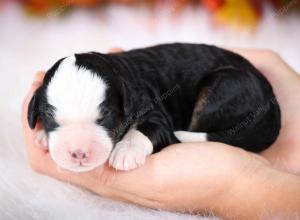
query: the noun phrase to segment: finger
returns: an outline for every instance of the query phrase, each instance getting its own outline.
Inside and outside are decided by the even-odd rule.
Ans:
[[[40,71],[36,73],[34,81],[38,82],[42,82],[45,76],[45,72],[44,71]]]
[[[247,59],[265,76],[272,86],[278,102],[279,102],[282,114],[282,127],[284,127],[288,124],[293,124],[294,116],[298,112],[296,112],[300,105],[293,100],[299,100],[300,96],[300,91],[299,87],[300,83],[300,77],[280,56],[274,52],[268,50],[248,49],[243,49],[231,48],[231,50],[241,55]]]
[[[45,74],[44,72],[40,71],[35,75],[34,82],[33,82],[29,91],[25,97],[23,102],[21,119],[23,131],[24,138],[27,149],[27,153],[30,164],[36,168],[40,164],[41,166],[46,163],[41,159],[42,156],[47,154],[47,150],[43,149],[39,146],[37,146],[35,139],[38,131],[43,128],[41,128],[41,124],[38,122],[34,129],[32,130],[29,126],[27,118],[28,106],[29,103],[33,95],[36,90],[41,84]]]
[[[22,119],[26,119],[27,122],[27,118],[25,117],[23,116],[27,116],[27,108],[30,101],[34,93],[39,86],[40,88],[40,86],[45,75],[45,72],[41,71],[37,73],[36,74],[34,80],[29,91],[25,97],[22,106]]]
[[[298,75],[277,53],[270,50],[262,49],[253,49],[233,48],[226,48],[244,57],[250,61],[254,66],[264,73],[267,77],[270,76],[279,75],[276,77],[281,77],[281,79],[285,80],[294,77],[298,78]],[[288,75],[289,77],[286,76]]]
[[[118,53],[124,51],[122,48],[118,47],[114,47],[110,49],[109,48],[109,53]]]

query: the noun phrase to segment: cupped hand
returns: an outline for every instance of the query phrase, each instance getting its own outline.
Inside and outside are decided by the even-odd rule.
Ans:
[[[261,156],[233,147],[224,144],[211,142],[201,143],[189,143],[172,145],[159,152],[148,157],[145,165],[135,170],[123,172],[116,171],[106,165],[85,173],[73,173],[62,169],[55,164],[47,151],[34,142],[34,137],[42,128],[39,122],[34,130],[29,129],[27,118],[27,106],[35,90],[41,85],[44,73],[40,72],[37,77],[23,103],[22,116],[23,131],[27,149],[29,162],[34,170],[40,173],[81,186],[101,195],[150,207],[181,211],[209,212],[220,213],[231,205],[232,195],[235,195],[242,182],[250,182],[252,177],[269,167],[269,163]],[[300,121],[297,115],[295,98],[300,95],[297,95],[300,79],[284,62],[271,53],[266,52],[235,50],[247,58],[263,71],[273,86],[281,107],[282,113],[283,128],[277,141],[270,149],[261,154],[273,162],[276,157],[293,161],[293,155],[288,154],[297,148],[297,141],[294,123]],[[287,152],[281,154],[285,149]],[[289,162],[289,166],[294,164]]]
[[[274,144],[269,148],[261,153],[261,155],[268,159],[276,167],[293,173],[300,174],[300,134],[299,136],[300,128],[300,75],[295,72],[279,55],[271,51],[265,50],[255,50],[233,49],[233,51],[240,54],[249,60],[262,72],[272,85],[274,92],[281,109],[281,121],[282,125],[279,136]]]

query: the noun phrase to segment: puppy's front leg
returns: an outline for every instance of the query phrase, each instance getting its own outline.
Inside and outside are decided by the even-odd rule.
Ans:
[[[140,119],[136,124],[136,129],[132,129],[128,131],[121,141],[116,144],[115,148],[112,153],[109,160],[109,164],[118,170],[128,170],[133,169],[139,167],[143,165],[147,156],[154,152],[158,152],[164,147],[179,142],[175,136],[171,125],[162,112],[157,110],[153,110]]]
[[[143,165],[147,156],[151,154],[153,150],[153,146],[151,142],[148,137],[147,137],[141,132],[135,129],[130,129],[125,135],[122,140],[117,143],[109,159],[109,164],[113,167],[118,170],[129,170],[134,169]]]

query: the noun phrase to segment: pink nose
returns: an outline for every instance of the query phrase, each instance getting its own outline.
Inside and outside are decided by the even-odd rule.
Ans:
[[[71,155],[74,159],[79,160],[83,160],[87,158],[87,153],[83,152],[79,150],[78,151],[72,152],[71,151]]]

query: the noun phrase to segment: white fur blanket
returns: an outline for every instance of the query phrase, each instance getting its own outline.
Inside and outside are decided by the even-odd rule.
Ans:
[[[296,15],[287,17],[278,22],[278,16],[269,10],[258,31],[256,36],[246,33],[237,33],[219,29],[215,30],[210,24],[208,15],[200,9],[196,12],[188,9],[176,23],[168,21],[168,13],[162,12],[158,13],[156,19],[156,26],[152,26],[151,20],[148,12],[142,9],[133,9],[122,7],[114,7],[103,10],[88,12],[84,10],[75,11],[65,17],[58,18],[57,14],[50,14],[44,19],[27,18],[17,5],[9,4],[0,11],[0,145],[0,220],[26,219],[117,219],[176,219],[180,220],[193,219],[214,219],[204,217],[153,210],[109,200],[73,186],[35,173],[31,170],[27,162],[21,130],[20,119],[20,108],[22,100],[32,81],[33,75],[37,70],[44,70],[51,66],[57,59],[75,52],[92,50],[105,52],[109,48],[113,46],[121,46],[126,49],[160,43],[177,41],[190,42],[201,42],[228,46],[265,47],[278,51],[295,69],[300,70],[299,54],[300,50],[299,38],[300,34],[299,19]]]

